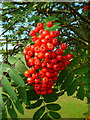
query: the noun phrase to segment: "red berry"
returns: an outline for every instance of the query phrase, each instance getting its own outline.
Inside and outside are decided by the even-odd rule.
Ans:
[[[50,72],[46,72],[46,77],[49,78],[51,77],[51,73]]]
[[[39,84],[35,84],[34,87],[35,92],[36,91],[41,89],[41,85]]]
[[[37,39],[37,35],[36,37],[35,35],[31,37],[31,38],[34,43]]]
[[[37,33],[38,33],[40,29],[41,28],[37,27],[33,30]]]
[[[29,70],[26,70],[24,73],[25,77],[30,77],[30,73],[31,74]]]
[[[44,27],[43,23],[38,23],[37,26],[39,29],[43,29]]]
[[[39,52],[38,54],[38,58],[43,59],[44,57],[44,53],[43,52]]]
[[[42,80],[40,78],[36,78],[35,81],[36,84],[40,82]]]
[[[43,83],[48,83],[48,78],[47,77],[43,77],[42,82]]]
[[[41,70],[39,71],[39,75],[42,79],[45,75],[45,72]]]
[[[50,35],[46,35],[45,37],[45,41],[46,39],[47,43],[50,43],[52,41],[52,37],[51,39]]]
[[[31,77],[27,78],[28,85],[29,84],[30,84],[34,83],[34,79]]]
[[[48,21],[46,25],[49,27],[52,27],[53,26],[53,22],[52,21]]]
[[[65,50],[67,46],[66,43],[62,43],[61,45],[60,43],[60,48],[64,50],[64,48]]]
[[[72,57],[72,53],[71,55],[70,53],[66,55],[66,57],[68,60],[72,59],[73,55]]]
[[[49,50],[53,50],[54,48],[53,44],[51,43],[47,43],[47,49]]]
[[[48,95],[49,94],[53,93],[52,89],[49,89],[48,91]]]
[[[33,73],[32,76],[33,80],[34,79],[38,78],[38,73]]]
[[[29,34],[29,35],[33,36],[37,34],[36,33],[35,30],[31,30]]]

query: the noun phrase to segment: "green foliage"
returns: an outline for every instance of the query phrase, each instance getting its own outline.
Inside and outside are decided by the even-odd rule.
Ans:
[[[47,103],[56,101],[58,98],[57,94],[53,93],[51,94],[49,94],[43,95],[45,103],[46,102]]]
[[[76,90],[78,85],[78,84],[77,80],[74,80],[71,84],[68,91],[67,92],[68,96],[72,95]]]
[[[49,114],[53,119],[60,119],[61,118],[60,114],[56,112],[50,111]]]
[[[85,95],[84,90],[84,86],[80,86],[78,90],[77,97],[79,99],[83,100],[84,98],[84,93]]]
[[[61,107],[57,104],[47,104],[46,107],[50,110],[52,110],[57,111],[61,109]]]
[[[33,120],[39,119],[41,117],[45,110],[45,106],[43,106],[35,112],[33,118]]]
[[[10,84],[6,76],[3,76],[2,81],[3,88],[10,96],[13,100],[17,100],[17,97],[15,92],[13,88]]]
[[[12,69],[10,69],[9,72],[9,74],[12,80],[15,81],[16,85],[23,87],[24,86],[24,82],[22,78],[18,73],[18,72]]]

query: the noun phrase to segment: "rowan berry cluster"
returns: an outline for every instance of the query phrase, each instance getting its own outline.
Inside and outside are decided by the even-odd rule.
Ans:
[[[60,35],[60,32],[58,31],[52,31],[44,30],[44,26],[43,23],[38,23],[36,28],[33,30],[31,30],[29,35],[33,36],[31,38],[34,43],[33,45],[27,45],[23,52],[24,53],[27,65],[29,68],[29,70],[26,70],[24,74],[27,78],[28,76],[27,80],[28,84],[32,84],[30,85],[34,86],[34,89],[38,95],[43,94],[49,94],[53,92],[52,89],[53,84],[54,86],[54,81],[56,81],[58,76],[59,71],[64,70],[66,66],[70,64],[70,59],[72,58],[72,54],[70,54],[70,53],[65,56],[63,56],[64,51],[67,47],[66,43],[64,43],[60,44],[59,48],[57,50],[57,47],[59,43],[57,38],[56,37]],[[46,25],[49,27],[51,27],[53,26],[53,22],[52,21],[48,21]],[[39,35],[36,34],[39,33]]]

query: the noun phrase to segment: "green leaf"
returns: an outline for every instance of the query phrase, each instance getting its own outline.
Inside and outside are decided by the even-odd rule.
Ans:
[[[69,74],[64,81],[61,86],[60,90],[64,90],[62,89],[66,90],[70,85],[73,80],[73,75],[71,74]]]
[[[77,98],[83,100],[84,98],[84,86],[83,85],[79,87],[77,94]]]
[[[26,105],[27,101],[27,95],[25,87],[19,87],[17,88],[19,95],[20,99],[22,99],[22,100]]]
[[[17,55],[16,53],[16,58],[20,58],[24,55],[22,53],[18,53]]]
[[[56,82],[59,84],[61,84],[65,79],[68,74],[68,71],[66,70],[62,70],[64,71],[61,71]]]
[[[7,109],[9,114],[12,119],[17,118],[18,117],[13,105],[13,104]]]
[[[3,76],[2,83],[4,89],[5,89],[12,99],[17,100],[17,97],[15,91],[14,91],[12,86],[10,84],[6,76]]]
[[[88,64],[84,65],[82,65],[77,68],[73,71],[75,75],[76,74],[82,74],[87,73],[90,68],[90,65]]]
[[[3,72],[7,72],[10,68],[11,67],[7,64],[4,63],[1,65],[2,69]]]
[[[78,78],[78,82],[79,81],[84,84],[90,84],[90,81],[87,79],[90,78],[90,75],[87,75],[86,73],[86,75]]]
[[[22,105],[19,101],[15,101],[14,104],[18,111],[19,112],[22,114],[24,114],[24,110]]]
[[[69,66],[68,64],[68,67],[72,67],[70,68],[77,66],[77,65],[80,61],[79,57],[75,57],[71,62]]]
[[[78,84],[77,80],[74,80],[70,86],[67,92],[67,95],[70,96],[73,94],[74,94],[75,90],[76,91]]]
[[[44,18],[45,23],[49,21],[54,21],[59,19],[55,16],[51,16],[47,17],[45,20]]]
[[[41,117],[45,110],[45,106],[43,106],[40,108],[34,113],[33,120],[39,119]]]
[[[20,73],[24,75],[24,73],[27,69],[27,68],[24,63],[20,60],[17,60],[15,66],[15,67]]]
[[[56,101],[58,99],[58,95],[54,93],[50,94],[43,95],[45,103],[46,102],[47,103]]]
[[[27,92],[27,100],[31,101],[32,100],[36,100],[40,98],[40,95],[37,95],[35,91],[34,90],[30,90],[28,91]]]
[[[50,110],[52,110],[57,111],[61,109],[61,108],[59,104],[56,104],[52,103],[54,104],[47,104],[46,107]]]
[[[3,75],[2,66],[0,66],[0,75]],[[1,78],[1,77],[0,76],[0,78]]]
[[[29,108],[33,109],[40,106],[41,105],[43,100],[41,99],[39,100],[29,106],[31,107]]]
[[[45,113],[40,120],[52,120],[48,114],[49,113]]]
[[[18,72],[13,69],[10,69],[9,72],[9,74],[12,80],[13,79],[14,80],[16,84],[23,87],[24,86],[24,82],[22,78],[18,73]]]
[[[88,100],[89,102],[90,100],[90,94],[89,90],[86,90],[86,96]]]
[[[14,57],[10,56],[8,58],[8,62],[11,64],[16,64],[14,63],[18,60]]]
[[[49,114],[53,119],[60,119],[61,118],[60,114],[56,112],[50,111]]]
[[[7,117],[7,113],[5,109],[3,112],[2,110],[2,119],[8,120]]]

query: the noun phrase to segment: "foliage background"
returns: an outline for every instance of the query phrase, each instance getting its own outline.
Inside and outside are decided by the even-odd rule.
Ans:
[[[26,2],[4,2],[2,5],[2,22],[3,30],[1,36],[4,36],[1,38],[0,45],[0,53],[2,54],[3,58],[2,63],[0,67],[0,76],[2,80],[2,93],[3,101],[2,103],[3,117],[7,117],[7,111],[11,117],[12,118],[17,118],[16,108],[20,113],[24,114],[24,110],[22,104],[25,104],[26,109],[32,109],[37,107],[40,106],[39,110],[36,111],[32,119],[36,119],[41,118],[41,119],[48,118],[59,119],[61,115],[56,112],[56,111],[61,110],[60,105],[52,103],[55,101],[61,96],[65,93],[69,96],[73,95],[76,91],[76,95],[77,99],[84,100],[85,96],[86,97],[88,101],[88,105],[90,102],[90,91],[89,89],[90,81],[87,79],[90,78],[90,74],[88,74],[90,71],[90,63],[89,59],[90,57],[89,53],[90,47],[89,49],[90,39],[89,35],[90,27],[90,22],[89,17],[88,15],[90,10],[86,11],[83,11],[83,6],[86,4],[88,5],[89,3],[81,3],[53,2]],[[43,22],[44,24],[48,21],[53,21],[51,20],[55,21],[55,26],[49,29],[52,31],[53,30],[59,30],[61,33],[59,40],[60,43],[64,42],[68,44],[68,48],[65,52],[66,55],[69,52],[73,54],[74,57],[70,65],[63,71],[59,73],[58,79],[53,89],[54,89],[54,93],[50,95],[39,96],[35,94],[32,87],[30,86],[26,83],[26,79],[23,75],[24,71],[28,69],[26,65],[24,57],[22,53],[22,52],[26,45],[31,43],[32,42],[29,35],[29,31],[35,28],[33,27],[39,22]],[[32,103],[33,100],[36,103]],[[43,105],[42,107],[42,103],[44,103]],[[44,28],[47,29],[47,27]]]

